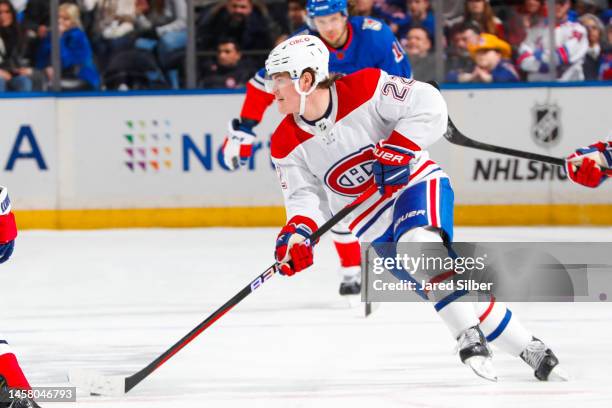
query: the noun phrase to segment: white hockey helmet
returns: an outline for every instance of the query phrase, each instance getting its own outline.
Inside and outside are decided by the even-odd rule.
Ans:
[[[272,83],[270,80],[273,74],[288,72],[294,84],[296,90],[300,96],[300,114],[303,114],[305,107],[305,98],[316,89],[317,84],[327,78],[329,74],[329,52],[326,46],[318,37],[311,35],[299,35],[290,38],[277,45],[270,53],[265,63],[266,75],[267,80],[266,85],[268,92],[272,92]],[[313,84],[311,88],[305,92],[300,90],[299,83],[299,79],[306,68],[310,68],[315,71],[315,76]]]

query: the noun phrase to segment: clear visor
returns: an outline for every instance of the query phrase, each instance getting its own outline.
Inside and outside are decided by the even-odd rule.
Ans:
[[[268,93],[273,93],[277,90],[282,89],[288,86],[293,86],[293,81],[288,75],[274,74],[272,76],[266,75],[264,81],[265,88]]]

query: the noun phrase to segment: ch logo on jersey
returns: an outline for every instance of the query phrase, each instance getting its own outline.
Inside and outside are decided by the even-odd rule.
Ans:
[[[373,153],[374,149],[374,145],[369,145],[350,155],[340,160],[328,170],[325,176],[324,183],[334,192],[344,196],[355,197],[359,195],[367,189],[371,182],[372,176],[372,164],[374,161],[374,157]]]

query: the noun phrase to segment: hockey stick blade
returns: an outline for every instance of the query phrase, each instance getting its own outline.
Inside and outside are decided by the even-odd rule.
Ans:
[[[74,368],[69,371],[69,382],[79,390],[93,396],[120,396],[126,394],[126,377],[122,376],[105,376],[97,372],[80,368]]]
[[[127,393],[177,353],[230,310],[277,273],[279,268],[278,264],[274,263],[230,299],[178,341],[141,370],[127,377],[117,376],[105,376],[91,371],[80,369],[70,370],[69,377],[71,383],[92,395],[117,396]],[[377,191],[377,186],[373,184],[358,197],[335,214],[309,237],[310,241],[315,242],[324,234],[362,204]]]

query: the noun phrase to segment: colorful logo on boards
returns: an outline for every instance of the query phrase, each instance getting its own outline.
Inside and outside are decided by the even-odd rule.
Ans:
[[[127,120],[125,123],[125,130],[123,134],[125,160],[125,164],[128,169],[133,172],[158,172],[172,169],[173,165],[172,157],[173,149],[172,145],[173,141],[173,136],[171,132],[171,124],[169,120]]]

